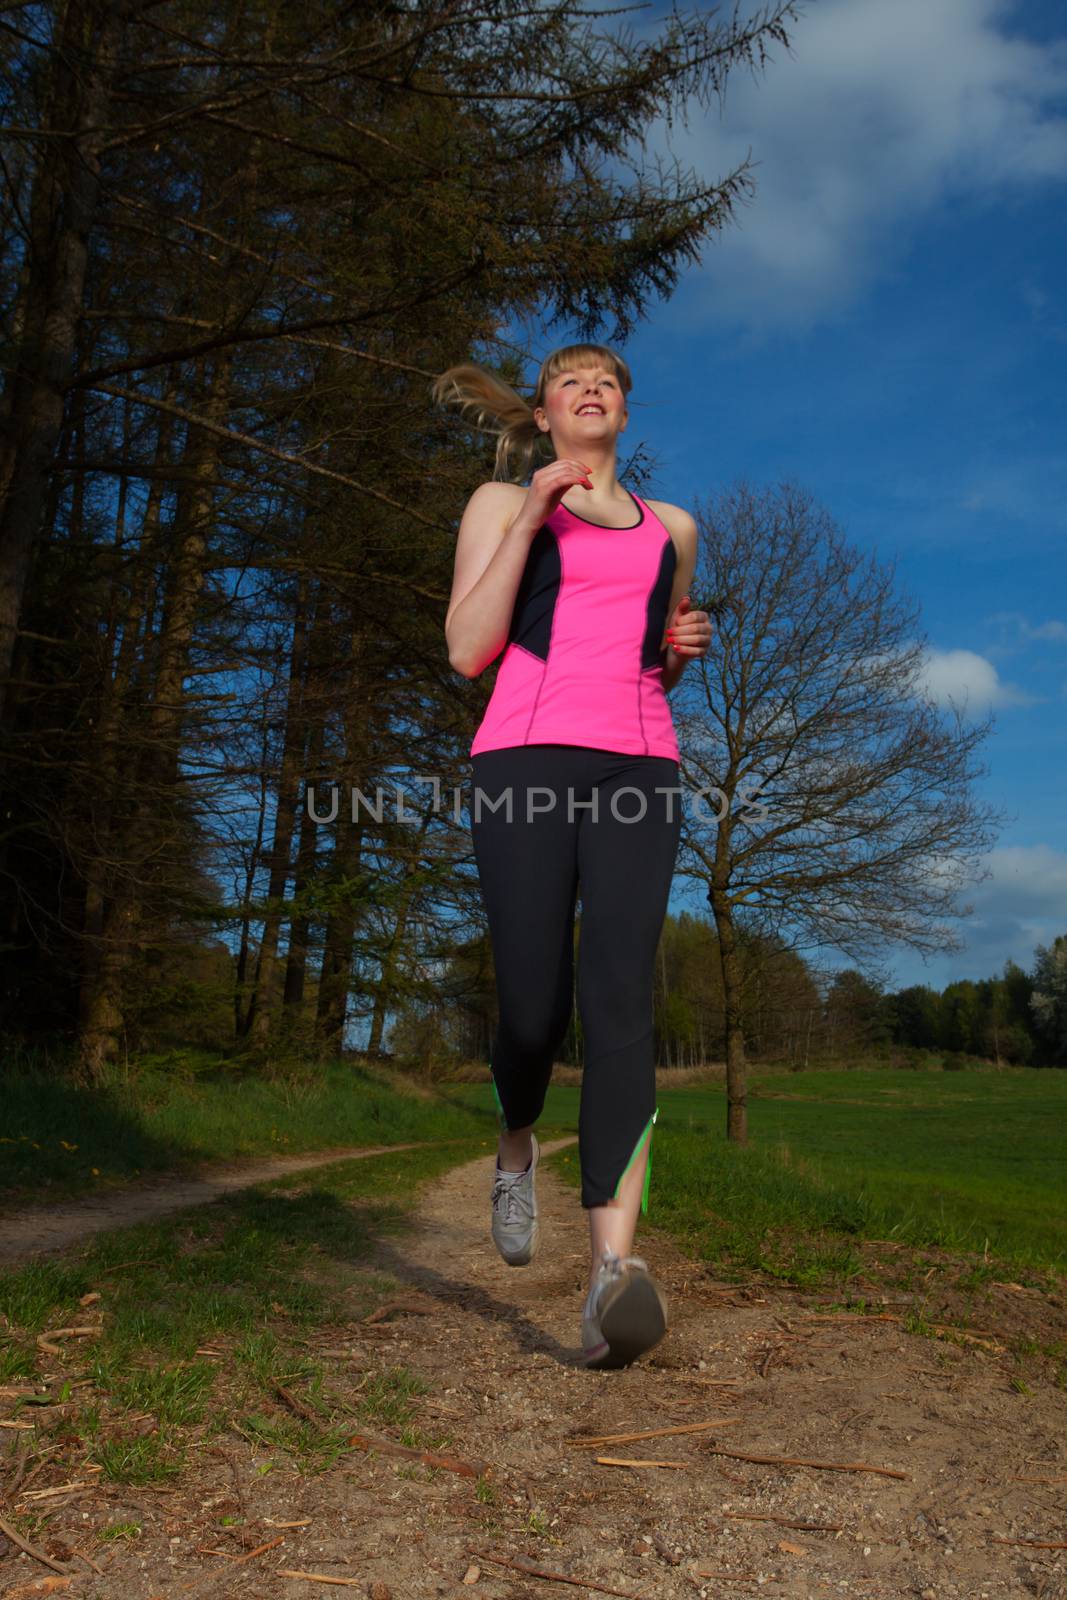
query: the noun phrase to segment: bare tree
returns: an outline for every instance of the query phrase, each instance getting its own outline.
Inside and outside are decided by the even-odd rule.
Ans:
[[[692,592],[694,605],[717,611],[717,628],[707,655],[689,669],[672,698],[682,755],[683,832],[678,871],[704,884],[718,933],[726,1016],[727,1137],[747,1140],[742,944],[747,936],[774,937],[790,948],[840,951],[871,976],[889,948],[903,944],[922,952],[955,949],[962,944],[950,921],[972,910],[956,901],[963,884],[988,875],[977,866],[1003,818],[974,799],[972,755],[988,734],[992,719],[969,726],[957,706],[946,717],[932,701],[923,684],[924,648],[915,604],[896,592],[894,568],[851,546],[810,495],[791,482],[761,493],[742,481],[699,507],[700,551]]]

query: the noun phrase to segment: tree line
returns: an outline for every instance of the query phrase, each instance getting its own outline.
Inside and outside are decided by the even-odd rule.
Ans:
[[[939,989],[923,983],[895,989],[853,967],[832,971],[815,967],[783,943],[758,936],[742,939],[742,1027],[749,1061],[797,1069],[888,1063],[912,1066],[929,1052],[943,1064],[978,1058],[998,1067],[1067,1067],[1067,935],[1036,949],[1030,970],[1009,959],[998,977],[956,980]],[[727,1051],[726,1009],[721,960],[712,918],[684,912],[666,917],[653,979],[657,1067],[699,1070],[721,1066]],[[491,947],[483,935],[454,955],[433,998],[403,1006],[388,1039],[388,1054],[409,1069],[446,1077],[487,1058],[495,1021]],[[563,1065],[582,1067],[581,1016],[576,1008],[558,1059]]]

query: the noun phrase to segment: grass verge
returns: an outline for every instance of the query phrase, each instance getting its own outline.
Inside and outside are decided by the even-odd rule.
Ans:
[[[0,1413],[9,1426],[8,1497],[15,1527],[40,1543],[66,1501],[49,1499],[51,1487],[95,1485],[94,1495],[115,1491],[95,1536],[101,1544],[137,1539],[140,1524],[121,1492],[172,1483],[241,1440],[250,1448],[256,1472],[319,1473],[351,1452],[350,1437],[363,1426],[415,1449],[447,1450],[453,1440],[432,1418],[419,1420],[420,1380],[404,1367],[356,1354],[366,1313],[404,1290],[403,1283],[369,1263],[372,1245],[404,1236],[417,1189],[455,1164],[489,1152],[491,1139],[469,1139],[444,1147],[429,1147],[316,1169],[310,1180],[294,1175],[161,1222],[99,1236],[81,1255],[42,1260],[0,1277]],[[241,1521],[238,1500],[219,1514],[219,1525]]]
[[[115,1072],[99,1090],[80,1089],[59,1076],[25,1071],[0,1072],[4,1086],[0,1125],[0,1201],[92,1191],[162,1172],[188,1171],[204,1162],[430,1139],[444,1139],[496,1132],[496,1118],[489,1106],[463,1105],[438,1092],[352,1064],[336,1063],[273,1079],[241,1071],[217,1057],[184,1053],[144,1059],[132,1074]]]

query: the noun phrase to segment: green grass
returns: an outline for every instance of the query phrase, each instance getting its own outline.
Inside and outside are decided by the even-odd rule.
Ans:
[[[280,1459],[302,1472],[323,1472],[348,1450],[347,1439],[362,1422],[395,1433],[415,1447],[442,1447],[447,1435],[422,1436],[413,1425],[415,1402],[426,1386],[402,1366],[367,1369],[350,1401],[342,1393],[354,1376],[345,1362],[334,1366],[315,1352],[321,1333],[341,1341],[344,1327],[402,1289],[399,1280],[368,1265],[370,1247],[402,1236],[419,1189],[456,1163],[490,1151],[490,1136],[323,1167],[257,1187],[167,1220],[98,1236],[78,1258],[51,1259],[0,1275],[0,1314],[8,1331],[0,1339],[0,1365],[25,1381],[50,1376],[48,1399],[73,1402],[59,1418],[26,1397],[13,1400],[11,1414],[36,1426],[22,1435],[31,1451],[53,1450],[57,1481],[91,1463],[110,1481],[133,1484],[164,1482],[180,1475],[194,1445],[210,1447],[230,1434],[248,1441],[266,1472]],[[89,1320],[102,1323],[98,1336],[65,1343],[59,1357],[46,1356],[34,1345],[36,1333]],[[91,1291],[101,1296],[89,1309],[78,1304]],[[299,1416],[279,1391],[282,1387],[298,1402]]]
[[[132,1180],[142,1175],[189,1169],[205,1161],[465,1136],[496,1127],[496,1115],[437,1094],[418,1094],[360,1066],[338,1063],[275,1079],[241,1070],[220,1058],[188,1053],[144,1059],[131,1074],[114,1072],[100,1090],[79,1089],[59,1076],[0,1068],[4,1087],[0,1117],[0,1199],[82,1192]]]
[[[139,1522],[131,1521],[131,1522],[111,1524],[99,1530],[96,1536],[102,1542],[132,1541],[140,1537],[143,1525]]]
[[[381,1425],[404,1425],[412,1414],[412,1396],[426,1392],[426,1385],[414,1374],[402,1367],[394,1367],[381,1374],[374,1376],[364,1389],[359,1413],[365,1420]]]
[[[824,1232],[828,1239],[873,1238],[964,1253],[985,1252],[1038,1271],[1067,1269],[1067,1072],[1022,1070],[923,1074],[855,1070],[752,1079],[749,1096],[749,1148],[728,1146],[723,1136],[726,1103],[721,1090],[680,1089],[669,1094],[659,1120],[653,1171],[664,1213],[679,1227],[695,1205],[736,1221],[750,1217],[749,1239],[764,1227]]]
[[[663,1228],[693,1253],[739,1279],[754,1269],[810,1286],[855,1275],[863,1264],[855,1243],[866,1238],[991,1256],[1021,1272],[1067,1271],[1067,1074],[1049,1069],[918,1071],[861,1069],[749,1073],[747,1146],[725,1139],[726,1102],[722,1083],[660,1090],[647,1223]],[[541,1131],[577,1131],[578,1088],[551,1087]],[[490,1109],[491,1088],[477,1084],[456,1086],[449,1095],[464,1104]],[[577,1154],[552,1157],[554,1169],[576,1186],[578,1181]]]

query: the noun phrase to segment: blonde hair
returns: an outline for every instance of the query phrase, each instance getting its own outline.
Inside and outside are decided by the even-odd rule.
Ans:
[[[456,364],[441,374],[431,387],[435,403],[456,405],[476,428],[498,435],[493,479],[523,479],[531,469],[535,456],[548,442],[534,419],[534,408],[543,405],[547,383],[566,368],[603,364],[615,374],[625,395],[633,388],[630,370],[624,359],[607,346],[581,343],[557,348],[542,363],[532,397],[528,401],[509,384],[489,370],[472,364]]]

